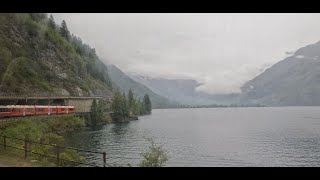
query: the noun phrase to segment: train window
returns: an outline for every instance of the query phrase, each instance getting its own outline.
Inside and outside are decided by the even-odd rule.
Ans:
[[[65,111],[65,108],[61,108],[61,111]]]

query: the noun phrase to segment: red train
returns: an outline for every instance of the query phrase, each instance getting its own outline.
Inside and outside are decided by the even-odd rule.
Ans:
[[[13,106],[0,106],[0,118],[11,117],[19,117],[28,116],[45,115],[49,115],[66,114],[70,114],[75,113],[75,108],[72,106],[39,106],[19,105],[15,105]]]

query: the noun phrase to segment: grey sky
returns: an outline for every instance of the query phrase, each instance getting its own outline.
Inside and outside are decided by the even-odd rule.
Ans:
[[[286,57],[286,52],[292,52],[301,47],[316,42],[320,40],[320,14],[193,14],[143,14],[126,14],[119,13],[115,14],[53,14],[58,24],[65,19],[71,32],[81,37],[83,41],[96,48],[98,56],[117,66],[125,72],[155,77],[176,78],[190,78],[205,83],[197,89],[211,93],[223,93],[240,92],[241,85],[256,76],[266,68]]]

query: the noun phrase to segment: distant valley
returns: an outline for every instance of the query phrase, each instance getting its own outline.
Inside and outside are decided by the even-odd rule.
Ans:
[[[130,75],[133,79],[148,87],[157,94],[185,105],[199,105],[222,104],[231,104],[237,102],[238,94],[229,94],[225,95],[223,94],[219,94],[213,95],[202,92],[196,90],[197,87],[201,85],[200,83],[194,80],[188,79],[173,79],[157,78],[153,78],[136,75]]]

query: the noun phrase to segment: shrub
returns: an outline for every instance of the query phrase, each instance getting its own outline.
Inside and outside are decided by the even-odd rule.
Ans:
[[[164,149],[163,149],[161,145],[156,145],[152,139],[148,139],[148,140],[150,143],[149,150],[146,152],[141,154],[143,158],[139,165],[141,167],[163,167],[168,160],[168,152]]]

